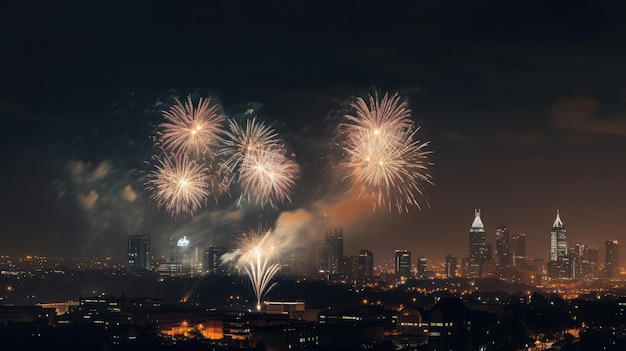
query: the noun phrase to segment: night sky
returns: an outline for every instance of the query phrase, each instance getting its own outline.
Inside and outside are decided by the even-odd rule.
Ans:
[[[616,239],[626,243],[626,48],[626,7],[619,1],[525,1],[516,3],[497,1],[386,1],[376,4],[360,1],[257,4],[240,1],[192,2],[135,2],[64,5],[53,2],[22,2],[9,6],[0,25],[0,102],[2,166],[0,174],[0,254],[93,255],[124,257],[127,234],[150,233],[157,254],[164,254],[169,237],[187,235],[195,245],[227,244],[252,225],[278,225],[292,232],[303,246],[322,238],[324,213],[332,226],[344,227],[346,255],[364,248],[373,251],[376,258],[392,258],[394,248],[410,248],[414,257],[425,256],[437,261],[449,253],[464,257],[468,255],[468,233],[476,207],[481,208],[489,242],[494,242],[496,226],[506,224],[511,234],[526,232],[528,257],[548,258],[550,228],[558,208],[568,231],[568,246],[583,242],[600,249],[603,258],[603,240]],[[175,98],[190,94],[216,97],[230,118],[253,108],[261,119],[272,122],[294,153],[303,172],[292,202],[276,210],[234,206],[237,194],[210,205],[191,219],[171,219],[152,202],[144,184],[155,147],[151,138],[162,119],[161,112]],[[374,212],[351,197],[338,195],[327,173],[333,123],[351,97],[373,90],[400,93],[410,104],[420,140],[430,141],[432,186],[426,184],[422,210],[412,207],[407,215]]]

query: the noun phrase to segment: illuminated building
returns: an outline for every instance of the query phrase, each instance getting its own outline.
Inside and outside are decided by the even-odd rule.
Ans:
[[[424,257],[419,257],[417,261],[417,277],[420,278],[426,278],[427,276],[426,271],[427,273],[428,267],[428,258]]]
[[[209,274],[216,275],[229,275],[234,267],[234,261],[228,261],[228,256],[223,256],[229,253],[233,253],[234,249],[226,247],[218,246],[210,246],[206,252],[206,269]]]
[[[373,253],[368,250],[362,249],[359,254],[358,257],[357,281],[362,282],[367,282],[372,280],[374,274],[373,269],[374,262]]]
[[[411,252],[405,249],[396,249],[395,252],[395,272],[398,277],[403,277],[407,278],[411,277]]]
[[[445,260],[445,273],[447,278],[452,278],[457,276],[457,271],[458,261],[456,256],[452,255],[446,255]]]
[[[619,274],[619,244],[617,240],[606,240],[605,243],[605,274],[606,278],[617,278]]]
[[[322,247],[320,267],[320,271],[328,275],[336,275],[341,273],[341,269],[343,254],[343,231],[340,227],[331,231],[326,231],[326,236],[324,246]]]
[[[526,233],[519,233],[517,234],[513,234],[511,238],[510,247],[510,252],[513,260],[513,264],[516,265],[516,262],[520,260],[525,260],[526,256]]]
[[[500,268],[506,268],[510,266],[511,262],[509,242],[509,235],[508,228],[504,225],[499,225],[496,231],[496,254]]]
[[[129,235],[127,243],[127,272],[130,274],[134,274],[138,275],[150,271],[151,267],[150,240],[150,236],[146,234],[139,234],[135,235]]]
[[[475,209],[475,217],[469,232],[469,257],[467,271],[467,278],[480,278],[482,275],[482,266],[487,257],[486,235],[484,225],[480,217],[480,209]]]
[[[548,277],[555,279],[569,279],[574,278],[574,273],[573,269],[574,261],[572,256],[568,255],[567,244],[567,230],[560,218],[560,211],[557,209],[556,218],[552,227],[550,238],[550,253],[548,265]]]
[[[557,210],[556,218],[552,228],[550,240],[550,261],[557,261],[561,257],[565,257],[567,254],[567,231],[565,227],[560,218],[560,212],[561,211]]]

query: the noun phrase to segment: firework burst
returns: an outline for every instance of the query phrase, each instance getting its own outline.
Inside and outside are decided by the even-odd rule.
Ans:
[[[411,112],[406,103],[400,101],[400,97],[396,94],[391,97],[386,93],[381,100],[377,94],[368,97],[368,102],[360,97],[350,105],[354,113],[345,115],[345,122],[340,127],[344,135],[343,148],[347,157],[342,169],[346,172],[344,178],[351,179],[360,197],[373,199],[374,208],[384,208],[406,213],[411,205],[421,208],[416,196],[423,195],[423,183],[433,184],[428,169],[427,156],[433,152],[425,150],[429,143],[416,140],[415,135],[419,129],[415,127],[410,118]]]
[[[253,118],[246,120],[246,125],[243,127],[233,120],[229,120],[229,131],[225,132],[224,146],[217,153],[224,158],[224,165],[233,173],[243,162],[245,158],[260,150],[264,150],[281,143],[277,133],[269,126]]]
[[[273,128],[255,119],[248,119],[244,128],[233,120],[229,121],[230,131],[226,132],[225,146],[218,152],[219,156],[224,158],[224,167],[232,172],[232,181],[238,181],[242,189],[238,204],[253,203],[262,207],[267,206],[276,207],[280,204],[291,200],[291,194],[295,185],[295,181],[299,175],[299,167],[293,160],[286,156],[286,149]]]
[[[177,98],[175,104],[168,110],[163,112],[163,116],[167,121],[160,124],[160,140],[165,150],[174,153],[187,153],[199,155],[207,154],[212,157],[214,156],[213,148],[217,146],[220,140],[220,135],[223,131],[223,123],[225,119],[218,104],[211,103],[211,98],[200,98],[196,107],[188,95],[186,103],[181,103]]]
[[[238,249],[241,254],[237,262],[237,268],[247,274],[250,279],[257,301],[256,307],[259,312],[261,308],[261,298],[274,286],[269,284],[274,276],[280,269],[280,264],[277,262],[280,255],[280,250],[278,240],[270,230],[253,230],[243,236],[239,243]]]
[[[297,163],[285,156],[284,147],[275,146],[275,147],[259,150],[251,154],[244,158],[240,168],[239,178],[243,191],[239,200],[240,204],[244,202],[254,202],[262,207],[266,205],[274,207],[281,203],[291,200],[290,195],[295,185],[295,180],[298,176],[299,170]]]
[[[147,185],[147,189],[152,191],[152,199],[156,201],[158,206],[163,208],[173,217],[192,215],[200,209],[206,202],[209,195],[210,187],[208,169],[203,165],[185,155],[179,157],[169,156],[165,156],[159,159],[154,171],[148,175]]]

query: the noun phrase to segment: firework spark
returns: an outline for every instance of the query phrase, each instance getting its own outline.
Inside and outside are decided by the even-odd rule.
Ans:
[[[179,157],[169,156],[165,156],[159,159],[154,171],[148,175],[147,189],[152,191],[151,197],[157,202],[158,206],[163,208],[173,217],[192,215],[205,204],[210,193],[208,171],[205,166],[184,155]]]
[[[432,151],[425,150],[429,143],[416,140],[415,135],[419,129],[415,127],[410,118],[411,112],[406,103],[400,101],[400,97],[396,94],[391,97],[386,93],[381,100],[377,94],[368,97],[368,103],[361,97],[351,104],[353,114],[344,115],[346,122],[340,126],[345,136],[342,146],[348,157],[342,166],[346,173],[345,178],[350,178],[359,192],[359,196],[373,199],[374,208],[380,207],[407,213],[410,206],[421,207],[415,196],[423,194],[422,187],[424,183],[433,184],[428,169],[427,157]]]
[[[229,131],[225,132],[226,137],[224,141],[224,145],[217,154],[225,158],[224,165],[233,172],[241,165],[246,157],[260,150],[264,150],[280,143],[277,133],[269,126],[253,118],[246,120],[245,128],[233,120],[229,120]]]
[[[294,161],[285,156],[284,148],[280,146],[274,146],[274,147],[258,150],[244,158],[240,168],[239,180],[243,190],[239,200],[240,204],[244,202],[254,202],[262,207],[266,205],[273,207],[286,201],[291,201],[290,195],[295,185],[295,181],[298,176],[299,168]]]
[[[205,98],[200,98],[195,108],[191,96],[187,96],[187,101],[183,104],[177,98],[175,104],[168,110],[163,112],[163,116],[167,121],[160,124],[161,131],[160,138],[163,148],[172,153],[192,153],[200,155],[207,154],[212,157],[214,155],[213,148],[217,146],[219,142],[219,137],[223,130],[222,125],[225,119],[218,104],[211,104],[211,97]]]
[[[240,240],[238,249],[241,254],[237,262],[238,269],[246,273],[250,279],[257,301],[256,307],[259,312],[261,308],[261,300],[266,293],[272,288],[274,284],[269,285],[270,281],[279,270],[280,266],[278,259],[280,252],[278,240],[270,230],[262,230],[260,229],[251,231]]]

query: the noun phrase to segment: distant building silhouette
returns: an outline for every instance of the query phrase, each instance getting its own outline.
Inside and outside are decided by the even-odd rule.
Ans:
[[[402,277],[409,278],[411,277],[411,251],[404,249],[396,249],[395,252],[395,272],[398,277]]]
[[[510,247],[510,251],[512,258],[514,266],[516,261],[517,260],[525,260],[526,256],[526,233],[519,233],[517,234],[513,234],[511,238]]]
[[[428,262],[428,258],[422,256],[418,258],[417,263],[417,277],[422,279],[427,278]]]
[[[452,278],[457,276],[458,268],[458,260],[456,256],[452,255],[446,255],[445,260],[445,269],[446,277],[448,278]]]
[[[606,240],[605,243],[605,276],[611,279],[619,277],[619,242],[616,240]]]
[[[234,267],[234,262],[230,262],[226,260],[224,255],[234,252],[234,249],[222,246],[210,246],[206,251],[206,262],[205,266],[208,273],[214,275],[229,275]]]
[[[496,230],[496,234],[495,238],[496,242],[496,254],[500,268],[504,269],[508,268],[511,264],[511,260],[509,242],[509,234],[508,229],[505,225],[501,224]]]
[[[138,234],[136,235],[129,235],[127,244],[127,272],[130,274],[140,275],[151,270],[150,236],[146,234]]]
[[[327,230],[324,244],[321,251],[320,266],[320,272],[326,275],[336,275],[341,274],[341,270],[343,255],[343,236],[344,234],[342,228],[337,228],[331,231]]]

